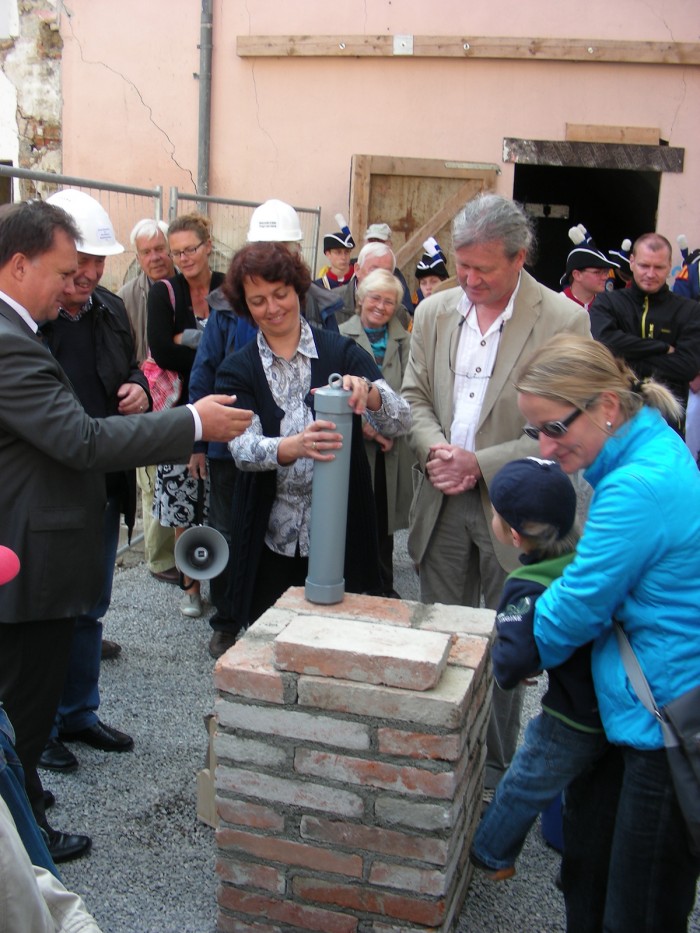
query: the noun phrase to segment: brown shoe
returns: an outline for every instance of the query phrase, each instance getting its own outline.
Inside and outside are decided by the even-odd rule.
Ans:
[[[230,648],[236,643],[237,634],[221,631],[214,631],[211,637],[209,645],[209,653],[214,659],[218,659]]]
[[[162,582],[175,585],[179,585],[180,574],[176,566],[161,572],[150,571],[151,575],[156,579]]]
[[[101,660],[109,659],[109,660],[117,658],[120,654],[122,650],[121,645],[115,642],[103,638],[101,645]]]

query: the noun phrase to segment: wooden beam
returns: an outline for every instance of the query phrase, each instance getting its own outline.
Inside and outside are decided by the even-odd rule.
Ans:
[[[568,141],[647,145],[659,146],[661,133],[659,128],[600,125],[593,125],[571,124],[567,123],[565,137]]]
[[[700,43],[596,39],[584,39],[529,37],[516,38],[461,36],[342,35],[336,36],[282,35],[278,36],[237,36],[237,54],[241,57],[324,57],[355,58],[359,57],[493,59],[540,61],[563,61],[679,65],[700,65]]]

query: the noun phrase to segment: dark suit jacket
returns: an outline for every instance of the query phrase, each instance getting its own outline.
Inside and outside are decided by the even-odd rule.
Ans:
[[[0,624],[71,617],[88,611],[96,603],[102,585],[102,530],[105,495],[104,472],[159,462],[184,462],[191,451],[195,428],[191,413],[185,409],[133,417],[89,418],[59,364],[17,313],[0,300],[0,543],[15,550],[21,561],[21,571],[14,580],[0,588]]]

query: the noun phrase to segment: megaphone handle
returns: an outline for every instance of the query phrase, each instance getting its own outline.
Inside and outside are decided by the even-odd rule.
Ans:
[[[204,500],[205,496],[205,481],[201,476],[198,480],[197,491],[197,499],[195,507],[194,525],[203,525]]]

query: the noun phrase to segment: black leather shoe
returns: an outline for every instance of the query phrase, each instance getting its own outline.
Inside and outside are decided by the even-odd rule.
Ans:
[[[48,824],[44,824],[42,828],[46,831],[48,838],[47,847],[54,862],[59,863],[82,857],[90,851],[92,843],[91,839],[88,835],[70,834],[51,828]]]
[[[74,754],[58,739],[49,739],[38,761],[38,767],[44,769],[62,773],[68,773],[74,771],[78,768],[78,761]]]
[[[215,631],[212,635],[209,644],[209,652],[212,657],[217,659],[223,655],[228,649],[234,645],[238,636],[229,632]]]
[[[54,795],[50,790],[44,789],[43,792],[43,800],[45,809],[49,809],[55,805],[56,799]]]
[[[179,571],[175,566],[169,569],[161,572],[155,572],[151,571],[151,575],[158,580],[170,584],[179,585],[180,579]]]
[[[75,732],[63,732],[59,733],[61,739],[67,741],[79,741],[99,750],[110,752],[125,752],[131,750],[134,744],[133,739],[128,735],[98,720],[90,726]]]
[[[109,660],[117,658],[121,654],[122,648],[118,643],[106,639],[102,639],[101,646],[101,660]]]

